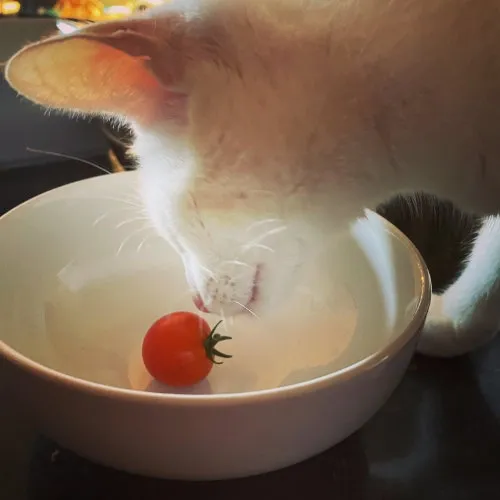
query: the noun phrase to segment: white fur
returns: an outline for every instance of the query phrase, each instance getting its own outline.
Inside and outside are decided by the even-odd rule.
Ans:
[[[168,119],[160,119],[163,103],[134,88],[123,92],[129,106],[101,92],[104,80],[83,78],[77,104],[41,90],[40,81],[24,87],[26,68],[37,66],[36,79],[43,75],[43,57],[29,59],[36,49],[25,52],[22,76],[12,69],[10,79],[26,95],[41,104],[85,112],[85,86],[104,99],[109,109],[133,122],[137,138],[135,148],[141,164],[144,200],[157,230],[175,246],[184,259],[187,279],[211,311],[235,314],[248,305],[258,275],[258,298],[251,305],[257,312],[285,299],[300,266],[332,235],[363,212],[395,194],[423,191],[454,201],[461,208],[485,215],[500,215],[500,4],[495,0],[194,0],[187,3],[175,2],[150,12],[138,25],[123,20],[116,29],[147,32],[152,40],[140,42],[152,47],[151,66],[162,83],[188,95],[185,128],[174,128]],[[424,330],[420,349],[429,355],[450,356],[470,351],[493,336],[500,322],[500,222],[491,216],[480,231],[469,263],[460,278],[440,297],[433,296],[432,312]],[[183,36],[170,40],[171,19],[185,8],[185,14],[176,20]],[[140,111],[142,104],[149,112],[160,110],[154,121],[144,119]],[[110,82],[118,92],[124,84],[118,80]],[[78,77],[72,74],[72,85],[78,85]],[[118,48],[127,53],[126,43]],[[46,71],[55,71],[53,62]]]
[[[190,152],[167,140],[161,135],[155,138],[149,131],[143,134],[139,132],[135,147],[137,153],[141,159],[141,182],[142,196],[153,223],[161,235],[174,246],[183,258],[188,282],[194,291],[200,294],[206,307],[215,312],[220,312],[226,316],[244,311],[250,300],[257,272],[259,284],[258,299],[249,306],[251,313],[258,315],[275,307],[287,298],[287,289],[293,284],[296,273],[304,262],[314,257],[315,247],[311,246],[312,230],[295,214],[288,216],[286,203],[262,186],[252,195],[251,189],[245,191],[248,197],[239,202],[231,197],[226,200],[218,185],[195,177],[195,162]],[[325,238],[318,233],[316,239],[319,246]]]
[[[429,355],[436,354],[447,357],[463,354],[484,344],[495,336],[500,326],[500,216],[486,217],[477,236],[471,255],[461,275],[446,291],[443,296],[434,296],[431,306],[430,315],[421,339],[419,348],[421,352]]]

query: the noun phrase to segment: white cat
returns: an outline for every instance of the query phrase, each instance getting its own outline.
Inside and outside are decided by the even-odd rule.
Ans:
[[[275,300],[285,300],[296,269],[331,235],[358,216],[396,194],[424,191],[455,202],[460,207],[486,216],[467,265],[459,278],[442,296],[435,296],[418,350],[429,355],[452,356],[468,352],[494,337],[500,322],[500,1],[492,0],[195,0],[170,2],[139,17],[94,25],[74,34],[52,38],[26,47],[9,60],[5,77],[18,92],[42,106],[82,114],[99,114],[131,124],[137,138],[135,147],[143,177],[143,197],[156,228],[180,251],[199,308],[227,314],[273,306]]]

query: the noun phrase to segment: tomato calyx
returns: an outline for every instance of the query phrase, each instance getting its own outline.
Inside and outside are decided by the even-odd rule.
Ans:
[[[204,342],[204,346],[207,358],[213,363],[218,365],[222,364],[222,361],[217,361],[215,358],[216,356],[227,359],[233,356],[226,354],[219,351],[216,347],[219,342],[232,339],[231,337],[218,334],[216,330],[220,323],[222,323],[222,319],[211,329],[210,333]]]

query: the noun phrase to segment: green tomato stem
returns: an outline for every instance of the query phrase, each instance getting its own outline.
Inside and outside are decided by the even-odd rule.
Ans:
[[[207,357],[212,363],[217,364],[222,364],[222,362],[215,359],[216,356],[227,359],[232,357],[232,356],[221,352],[215,348],[218,343],[229,339],[230,341],[231,337],[222,335],[215,333],[217,328],[222,321],[221,319],[212,329],[210,333],[204,342],[204,346]]]

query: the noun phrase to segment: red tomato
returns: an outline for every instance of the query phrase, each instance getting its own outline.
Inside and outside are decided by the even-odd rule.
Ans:
[[[160,382],[172,386],[187,386],[192,385],[204,379],[210,372],[214,364],[220,364],[214,357],[230,358],[231,356],[220,352],[216,348],[217,343],[231,338],[214,332],[221,321],[219,321],[212,330],[204,319],[194,313],[181,311],[165,315],[156,321],[147,332],[144,338],[142,348],[143,361],[150,375]]]

